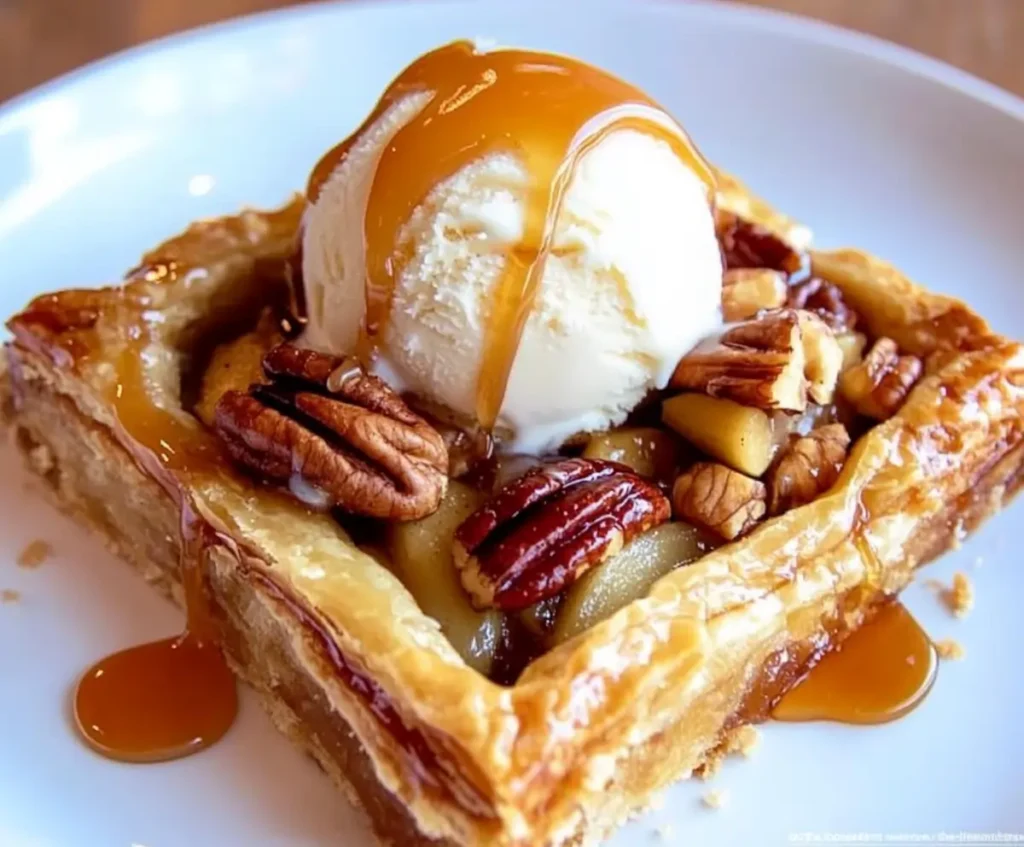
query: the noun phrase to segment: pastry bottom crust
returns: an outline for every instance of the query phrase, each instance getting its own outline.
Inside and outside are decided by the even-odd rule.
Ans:
[[[82,413],[74,401],[47,383],[45,365],[32,377],[0,381],[8,414],[18,444],[32,470],[46,480],[52,498],[60,508],[102,535],[116,552],[164,594],[182,602],[178,576],[177,506],[165,491],[136,465],[107,429]],[[236,673],[256,691],[261,703],[279,729],[309,753],[353,802],[367,814],[381,843],[411,847],[452,844],[421,835],[407,807],[380,782],[375,767],[348,723],[331,707],[318,679],[299,662],[281,616],[289,613],[281,601],[259,587],[236,562],[215,550],[207,569],[208,588],[223,628],[226,650]],[[806,622],[800,638],[739,668],[690,713],[709,726],[670,726],[620,759],[600,805],[583,809],[576,832],[562,835],[561,844],[593,845],[650,802],[653,793],[690,772],[693,762],[705,763],[735,726],[767,718],[774,702],[800,678],[817,659],[870,616],[889,597],[856,589],[845,594],[830,617]],[[1021,444],[993,458],[963,494],[932,519],[918,524],[905,552],[921,563],[957,544],[958,538],[1000,507],[1024,481],[1024,448]],[[11,411],[11,391],[17,391],[17,412]],[[701,739],[718,739],[709,746]]]

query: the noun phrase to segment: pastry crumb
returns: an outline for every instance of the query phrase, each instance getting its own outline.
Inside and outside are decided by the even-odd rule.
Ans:
[[[674,834],[674,826],[670,823],[664,823],[654,828],[654,834],[659,840],[666,841],[670,840]]]
[[[761,738],[760,733],[756,727],[750,724],[746,724],[733,731],[726,740],[726,753],[736,753],[746,758],[750,757],[759,745]]]
[[[728,797],[727,793],[723,790],[710,790],[702,796],[702,801],[705,807],[712,809],[720,809],[726,804]]]
[[[21,599],[21,593],[15,590],[9,589],[2,589],[0,592],[0,603],[7,604],[11,604],[19,602]]]
[[[53,555],[53,547],[46,541],[41,539],[37,539],[32,541],[24,547],[17,557],[17,562],[18,566],[26,569],[33,569],[38,567]]]
[[[925,586],[934,591],[940,600],[952,615],[958,618],[964,618],[973,608],[975,598],[973,584],[967,574],[958,570],[953,576],[952,584],[948,586],[936,579],[929,579],[924,582]]]
[[[966,651],[960,643],[953,639],[943,639],[935,642],[936,651],[940,659],[954,661],[961,660],[965,657]]]
[[[984,564],[984,560],[982,556],[977,556],[972,563],[974,568],[980,568]]]
[[[723,748],[719,748],[709,753],[705,761],[698,770],[698,775],[702,781],[709,781],[715,777],[720,770],[727,754]]]
[[[965,573],[959,571],[954,574],[952,585],[942,593],[942,598],[947,607],[953,615],[959,618],[963,618],[970,612],[974,605],[974,591],[973,584]]]

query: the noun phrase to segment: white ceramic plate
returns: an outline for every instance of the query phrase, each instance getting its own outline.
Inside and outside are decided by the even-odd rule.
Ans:
[[[114,280],[147,248],[200,216],[230,212],[243,204],[276,204],[301,183],[318,154],[357,124],[384,83],[415,53],[467,34],[576,54],[639,83],[676,112],[712,159],[738,173],[783,208],[815,226],[820,244],[855,243],[892,259],[930,287],[964,296],[1001,331],[1020,337],[1024,321],[1021,249],[1024,214],[1024,104],[1009,95],[920,56],[845,32],[741,7],[683,3],[437,3],[403,5],[346,3],[275,14],[175,39],[116,58],[11,103],[0,115],[0,312],[7,315],[40,291]],[[91,539],[29,495],[12,459],[4,456],[0,492],[0,587],[22,591],[21,603],[0,606],[0,846],[183,847],[194,845],[369,845],[363,826],[317,769],[280,739],[252,701],[244,697],[241,719],[222,744],[199,756],[160,766],[120,765],[96,757],[76,741],[67,714],[69,690],[82,668],[110,650],[176,632],[180,616]],[[967,661],[943,665],[934,691],[921,708],[899,723],[870,729],[831,725],[767,725],[755,759],[728,765],[713,786],[728,791],[728,805],[716,813],[700,807],[705,784],[690,782],[671,791],[664,808],[623,829],[613,845],[643,844],[667,823],[666,843],[770,845],[838,832],[865,843],[903,843],[914,834],[1024,832],[1024,805],[1020,607],[1024,584],[1012,523],[1024,516],[1019,505],[931,568],[928,575],[947,579],[956,568],[969,571],[977,586],[977,611],[955,623],[922,587],[908,589],[907,602],[934,637],[955,637],[967,648]],[[15,567],[16,552],[37,536],[52,540],[58,555],[33,572]]]

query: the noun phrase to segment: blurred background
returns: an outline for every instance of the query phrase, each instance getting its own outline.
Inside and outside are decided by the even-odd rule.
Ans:
[[[175,32],[240,15],[297,4],[288,0],[0,0],[0,102],[47,80],[110,53]],[[814,17],[846,27],[871,33],[942,59],[1021,95],[1024,89],[1024,0],[745,0],[760,5]]]

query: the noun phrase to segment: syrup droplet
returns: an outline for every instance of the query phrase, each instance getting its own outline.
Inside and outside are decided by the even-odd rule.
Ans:
[[[236,683],[215,640],[215,629],[202,583],[201,564],[205,552],[201,522],[187,503],[182,505],[181,530],[181,575],[188,615],[188,627],[183,635],[132,647],[104,658],[83,674],[74,696],[74,715],[80,734],[92,748],[108,758],[132,762],[156,762],[190,755],[212,745],[230,729],[237,712]]]
[[[563,199],[580,158],[610,132],[629,127],[665,141],[706,185],[710,202],[714,196],[714,174],[677,122],[639,89],[602,71],[568,57],[513,49],[478,53],[470,42],[456,42],[421,56],[392,82],[361,129],[325,156],[311,174],[307,195],[312,203],[358,137],[390,107],[411,94],[433,92],[427,105],[392,137],[377,165],[364,217],[364,241],[366,245],[366,311],[358,354],[369,365],[387,326],[397,277],[409,257],[407,246],[399,243],[400,229],[433,188],[471,162],[496,152],[517,155],[529,175],[523,237],[507,254],[504,270],[491,296],[475,396],[477,422],[485,429],[492,429],[498,417],[520,340],[539,288]]]
[[[232,725],[237,708],[235,682],[216,645],[200,641],[190,633],[180,636],[133,647],[106,657],[87,671],[79,683],[75,697],[75,718],[79,731],[90,746],[108,758],[133,762],[156,762],[190,755],[216,742]]]
[[[902,604],[895,602],[880,610],[874,618],[849,636],[838,649],[825,655],[800,684],[785,695],[773,710],[773,718],[783,721],[803,721],[826,720],[854,724],[875,724],[888,722],[906,715],[923,701],[933,685],[937,670],[937,656],[934,646],[924,631]]]

